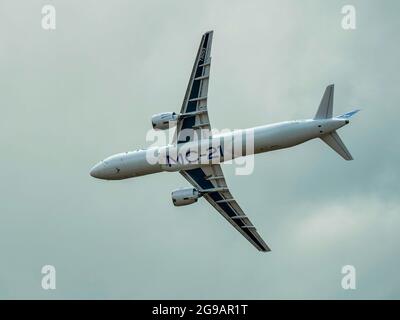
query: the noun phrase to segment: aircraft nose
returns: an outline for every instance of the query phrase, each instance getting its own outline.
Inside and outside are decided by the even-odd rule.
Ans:
[[[90,170],[90,175],[95,178],[101,179],[102,177],[102,164],[101,162],[97,164]]]

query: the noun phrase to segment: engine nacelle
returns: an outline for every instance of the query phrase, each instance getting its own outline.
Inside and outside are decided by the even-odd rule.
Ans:
[[[178,189],[173,191],[171,195],[174,206],[183,206],[195,203],[201,195],[200,193],[197,189],[193,188],[181,188],[183,189]]]
[[[178,120],[179,116],[174,112],[169,112],[165,113],[162,113],[153,115],[151,119],[153,129],[160,130],[164,130],[169,129],[170,125],[170,122],[175,122]]]

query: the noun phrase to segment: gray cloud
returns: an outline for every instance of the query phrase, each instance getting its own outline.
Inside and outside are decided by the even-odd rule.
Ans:
[[[0,268],[0,298],[308,298],[399,298],[397,245],[399,220],[399,142],[397,138],[399,47],[397,39],[400,22],[396,16],[400,5],[395,1],[353,1],[357,11],[357,31],[345,31],[340,27],[342,1],[207,1],[200,8],[197,1],[52,1],[57,11],[57,30],[48,33],[40,28],[41,8],[46,1],[6,1],[0,3],[0,77],[1,93],[0,142],[2,146],[0,249],[2,253]],[[235,176],[233,165],[223,166],[233,193],[273,250],[269,255],[257,252],[205,202],[183,208],[172,207],[169,191],[187,183],[177,174],[165,173],[126,181],[106,182],[93,180],[87,172],[95,162],[113,153],[144,146],[151,115],[158,112],[179,110],[201,34],[210,29],[215,29],[209,111],[212,125],[217,128],[241,128],[279,121],[313,116],[327,83],[336,83],[335,112],[342,113],[361,106],[362,112],[340,133],[356,160],[346,163],[319,141],[313,141],[292,149],[256,156],[255,173],[249,176]],[[52,263],[57,269],[57,291],[48,293],[40,288],[41,266]],[[352,263],[357,269],[357,290],[349,292],[341,289],[341,266]]]

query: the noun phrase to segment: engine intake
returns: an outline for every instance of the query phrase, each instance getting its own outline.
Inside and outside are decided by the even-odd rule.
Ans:
[[[164,130],[169,129],[170,125],[170,122],[174,122],[173,123],[177,121],[179,117],[179,115],[174,112],[169,112],[165,113],[162,113],[153,115],[151,119],[153,129],[160,130]]]
[[[183,206],[195,203],[201,195],[199,191],[197,189],[193,188],[183,188],[175,190],[174,190],[171,195],[174,206]]]

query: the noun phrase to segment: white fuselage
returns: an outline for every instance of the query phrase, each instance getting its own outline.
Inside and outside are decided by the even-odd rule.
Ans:
[[[291,147],[332,132],[347,124],[348,120],[336,118],[328,119],[314,119],[282,122],[213,136],[208,139],[203,139],[191,142],[171,145],[121,153],[109,157],[95,165],[91,170],[90,174],[94,177],[107,180],[120,180],[165,171],[172,171],[187,170],[206,165],[224,162],[239,157]],[[233,142],[231,146],[227,141],[235,141],[240,140],[239,152],[235,149],[237,144]]]

